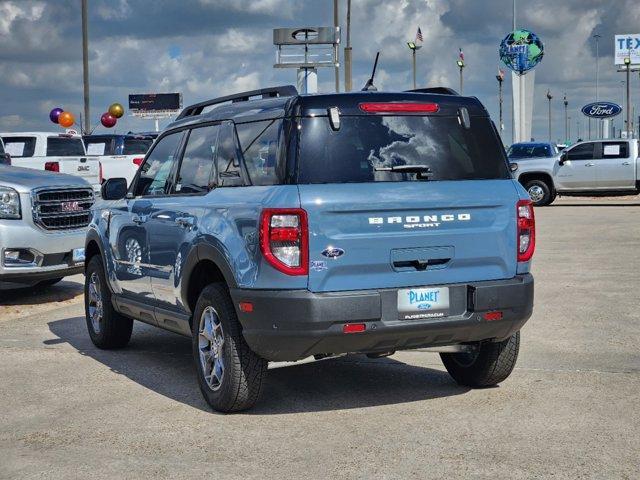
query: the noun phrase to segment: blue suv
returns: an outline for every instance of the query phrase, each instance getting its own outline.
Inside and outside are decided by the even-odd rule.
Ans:
[[[157,139],[128,190],[125,179],[109,179],[102,187],[103,202],[96,206],[86,240],[85,314],[91,339],[98,348],[123,348],[130,340],[133,319],[191,337],[200,390],[213,409],[226,412],[248,409],[256,403],[267,374],[267,363],[359,353],[375,358],[393,354],[397,350],[423,348],[440,353],[446,368],[457,382],[474,388],[498,384],[512,372],[519,351],[519,331],[532,313],[533,287],[530,264],[535,246],[535,216],[527,192],[511,177],[504,149],[487,111],[478,100],[441,89],[391,93],[375,92],[299,95],[294,87],[287,86],[242,93],[189,106]]]

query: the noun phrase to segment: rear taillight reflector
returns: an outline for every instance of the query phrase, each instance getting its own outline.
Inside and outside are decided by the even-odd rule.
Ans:
[[[263,209],[260,224],[260,245],[262,254],[268,263],[279,271],[288,275],[308,275],[308,228],[306,211],[302,209]]]
[[[439,111],[439,105],[435,103],[413,103],[391,102],[379,102],[375,103],[369,102],[367,103],[360,103],[359,108],[363,111],[369,113],[435,113]]]
[[[520,200],[517,204],[517,262],[528,262],[532,257],[535,250],[535,219],[533,206],[531,200]]]
[[[45,162],[44,169],[47,171],[58,172],[60,171],[60,167],[59,162]]]
[[[495,311],[491,312],[486,312],[483,316],[484,319],[488,321],[492,321],[501,320],[503,317],[503,312],[501,311]]]
[[[134,164],[139,167],[143,162],[144,160],[143,156],[138,158],[134,158],[133,161]]]
[[[343,333],[347,334],[352,333],[357,333],[364,332],[366,329],[366,324],[362,323],[358,323],[356,324],[345,324],[343,327]]]
[[[253,303],[244,301],[246,302],[239,302],[239,310],[245,313],[249,313],[253,312],[253,307],[254,309]]]

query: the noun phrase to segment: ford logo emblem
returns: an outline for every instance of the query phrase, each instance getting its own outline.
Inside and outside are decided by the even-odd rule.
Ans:
[[[620,105],[610,102],[596,102],[585,105],[581,110],[584,115],[591,118],[607,118],[614,117],[622,112],[622,108]]]
[[[320,253],[327,258],[331,258],[334,259],[340,257],[346,252],[342,249],[333,247],[329,247]]]

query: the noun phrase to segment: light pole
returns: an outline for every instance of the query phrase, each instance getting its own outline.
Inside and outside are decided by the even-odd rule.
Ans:
[[[340,89],[340,82],[339,59],[339,50],[338,45],[334,45],[335,51],[334,53],[337,61],[334,69],[335,77],[335,88],[336,94]],[[338,6],[339,0],[334,0],[333,8],[333,12],[334,26],[337,30],[339,27],[339,17]]]
[[[624,57],[624,63],[626,67],[626,126],[627,138],[632,138],[629,134],[629,129],[631,124],[630,89],[630,67],[631,61],[630,56]]]
[[[412,52],[412,59],[413,81],[413,87],[414,91],[417,87],[416,78],[416,52],[421,46],[416,44],[416,42],[410,42],[412,41],[406,43]]]
[[[596,76],[595,95],[595,99],[597,103],[599,100],[599,39],[602,37],[598,34],[596,34],[592,37],[595,39],[596,49]],[[601,128],[601,124],[602,124],[601,120],[596,120],[596,127],[597,132],[596,134],[596,138],[602,138]],[[591,119],[589,119],[589,138],[591,138],[590,129],[591,123]]]
[[[553,97],[549,89],[546,94],[546,96],[548,100],[548,133],[549,141],[551,144],[552,140],[552,133],[551,112],[551,101]]]
[[[570,115],[568,118],[568,137],[567,137],[570,142],[571,134],[571,122],[572,118]]]
[[[500,69],[498,69],[498,74],[495,76],[498,82],[499,98],[499,129],[502,134],[504,128],[503,119],[503,90],[504,72]]]
[[[351,0],[347,0],[346,30],[346,46],[344,50],[344,57],[345,79],[345,91],[348,92],[352,90],[352,52],[350,32],[351,30]]]
[[[90,103],[89,80],[88,51],[88,11],[87,0],[81,0],[82,33],[83,68],[83,86],[84,108],[84,116],[83,120],[84,125],[82,128],[84,134],[88,134],[91,130],[90,125]]]
[[[564,97],[564,101],[563,99],[565,114],[565,142],[568,142],[569,137],[568,132],[569,127],[568,126],[568,101],[565,92]]]
[[[456,63],[459,68],[460,76],[460,94],[463,94],[463,69],[465,68],[465,64],[463,58],[459,58]]]

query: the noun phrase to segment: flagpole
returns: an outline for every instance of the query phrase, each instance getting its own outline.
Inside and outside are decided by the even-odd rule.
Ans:
[[[414,47],[412,50],[412,57],[413,77],[413,87],[414,91],[417,87],[416,70],[416,50]]]
[[[423,37],[419,26],[416,35],[415,40],[407,42],[407,46],[408,46],[412,53],[412,66],[413,86],[413,90],[417,89],[417,78],[416,55],[416,51],[422,47]]]

